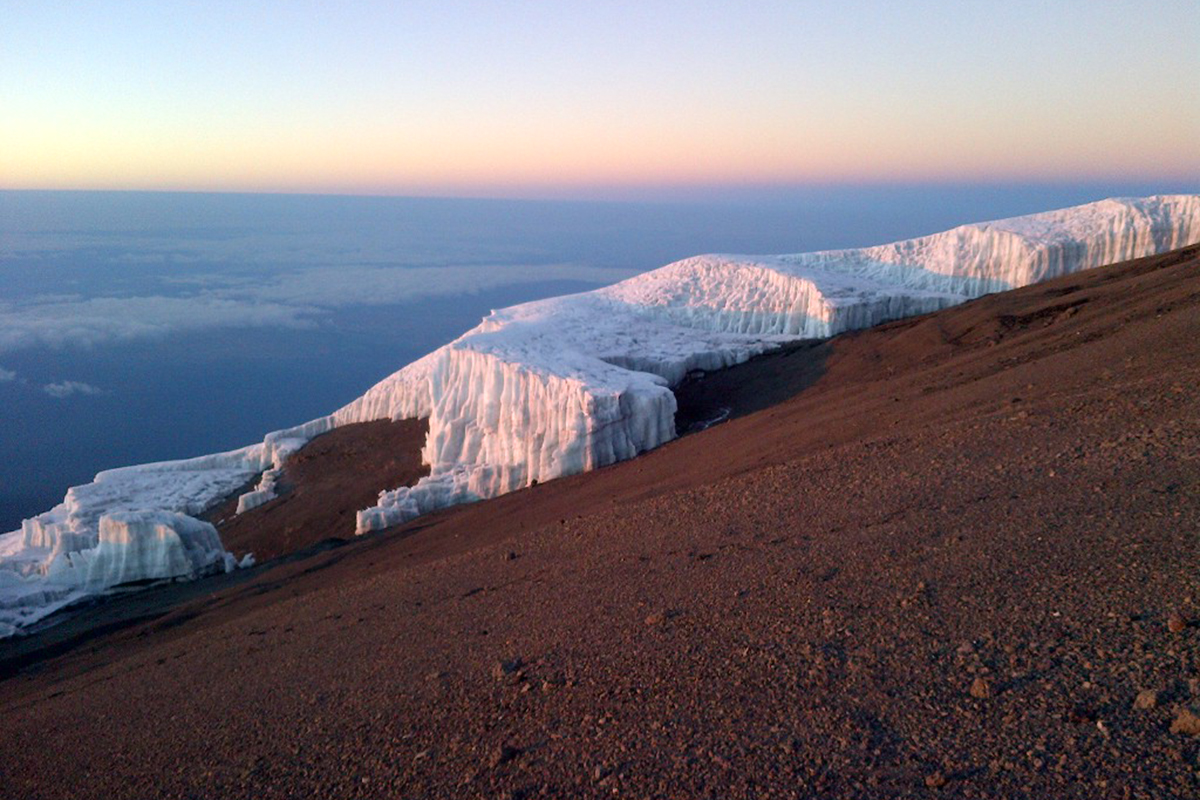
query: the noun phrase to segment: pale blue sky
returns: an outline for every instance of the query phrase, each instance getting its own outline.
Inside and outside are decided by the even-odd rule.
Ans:
[[[29,2],[7,0],[0,9],[0,188],[156,188],[440,194],[585,195],[613,186],[892,180],[1195,179],[1200,175],[1200,8],[1196,0],[1057,2],[607,2]]]

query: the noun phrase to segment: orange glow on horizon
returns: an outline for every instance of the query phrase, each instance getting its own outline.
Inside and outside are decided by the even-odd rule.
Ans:
[[[1037,150],[1015,146],[1010,138],[961,136],[922,137],[915,132],[882,140],[817,132],[787,140],[769,134],[719,133],[695,140],[674,131],[644,136],[635,131],[581,131],[537,138],[513,131],[481,135],[452,131],[422,135],[382,132],[351,139],[329,132],[297,136],[159,138],[154,136],[96,137],[83,142],[64,134],[25,142],[0,133],[0,152],[23,154],[20,160],[0,155],[0,188],[113,189],[454,194],[540,187],[557,190],[603,186],[825,183],[888,181],[986,181],[1126,178],[1187,180],[1200,172],[1188,159],[1184,133],[1159,140],[1156,154],[1115,141],[1042,143]]]
[[[539,191],[587,193],[588,187],[913,181],[1193,180],[1200,175],[1200,108],[1188,76],[1200,72],[1200,52],[1193,46],[1200,19],[1194,0],[1163,0],[1152,14],[1133,14],[1123,4],[1040,4],[965,4],[939,0],[917,15],[905,5],[873,2],[732,4],[527,4],[518,11],[503,4],[371,3],[319,10],[307,4],[202,3],[180,8],[103,1],[81,4],[17,4],[0,27],[0,188],[153,189],[463,195]]]

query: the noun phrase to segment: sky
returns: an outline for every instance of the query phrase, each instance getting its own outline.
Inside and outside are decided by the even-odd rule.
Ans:
[[[466,2],[447,0],[360,2],[0,0],[0,189],[146,189],[522,197],[620,197],[665,188],[878,182],[1113,180],[1196,181],[1200,173],[1200,6],[1195,0],[1093,0],[873,2],[851,0],[732,3],[701,0]]]

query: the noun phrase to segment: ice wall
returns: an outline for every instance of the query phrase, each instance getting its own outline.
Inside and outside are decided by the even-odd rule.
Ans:
[[[22,529],[0,536],[0,638],[32,624],[65,605],[127,583],[170,578],[189,578],[235,567],[234,557],[223,549],[215,527],[194,517],[237,490],[259,473],[282,464],[284,458],[327,425],[321,421],[268,435],[263,443],[237,450],[190,459],[146,464],[100,472],[92,483],[69,488],[61,504],[22,523]]]
[[[358,532],[385,528],[438,508],[501,494],[527,485],[621,461],[675,438],[673,387],[691,370],[713,370],[739,363],[790,340],[826,336],[956,304],[991,291],[1013,288],[1078,270],[1162,252],[1200,241],[1200,195],[1108,200],[1058,211],[960,227],[947,232],[870,248],[775,256],[709,255],[689,258],[599,290],[524,304],[494,312],[456,340],[391,375],[342,409],[298,427],[269,434],[263,443],[228,453],[103,472],[93,483],[69,490],[63,503],[0,538],[0,636],[29,624],[64,604],[133,580],[194,575],[232,564],[210,527],[192,517],[260,475],[259,484],[239,500],[239,513],[271,500],[284,458],[314,436],[344,424],[384,419],[429,418],[429,434],[421,455],[432,471],[416,485],[381,493],[377,505],[358,513]]]
[[[375,406],[428,408],[431,430],[423,455],[432,473],[415,486],[382,493],[376,506],[358,514],[358,532],[388,527],[440,507],[497,495],[537,481],[605,466],[673,439],[675,399],[668,389],[693,369],[711,370],[738,363],[788,340],[827,336],[957,304],[989,292],[1015,288],[1066,273],[1166,251],[1200,240],[1200,196],[1187,195],[1138,199],[1112,199],[1070,209],[960,227],[947,232],[876,247],[780,256],[709,255],[687,259],[593,292],[532,303],[495,312],[479,326],[427,358],[424,381],[404,380],[405,369],[371,391],[402,395]],[[420,403],[408,396],[416,384],[429,393]]]

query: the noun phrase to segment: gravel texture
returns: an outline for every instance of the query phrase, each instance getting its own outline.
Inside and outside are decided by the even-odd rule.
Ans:
[[[1200,249],[1189,249],[979,300],[955,309],[801,347],[689,383],[687,408],[696,420],[728,406],[733,418],[623,464],[416,520],[403,528],[278,560],[234,578],[156,589],[80,611],[60,626],[0,650],[0,796],[16,798],[398,797],[871,798],[944,797],[1182,798],[1200,796]],[[763,408],[783,380],[799,393]],[[318,542],[336,534],[314,529],[304,540]]]

